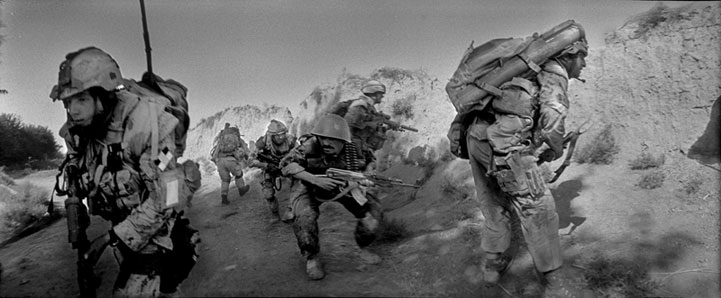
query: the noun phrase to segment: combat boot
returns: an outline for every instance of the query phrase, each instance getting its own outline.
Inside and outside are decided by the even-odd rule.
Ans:
[[[309,278],[313,280],[319,280],[325,277],[325,273],[322,267],[322,263],[320,261],[317,257],[315,257],[311,259],[307,259],[306,266],[306,272]]]
[[[243,186],[238,188],[239,195],[242,197],[245,194],[249,191],[250,187],[251,186],[247,184]]]
[[[224,205],[228,205],[230,203],[228,199],[227,195],[221,195],[221,204]]]
[[[483,281],[490,285],[493,285],[499,282],[501,276],[509,269],[512,259],[510,256],[503,255],[498,258],[494,259],[490,259],[486,258],[484,266],[482,267],[483,277]]]
[[[563,267],[543,274],[546,281],[545,291],[543,297],[546,298],[594,298],[595,296],[591,290],[584,289],[583,284],[583,274],[580,272],[572,272],[576,270],[571,270]]]

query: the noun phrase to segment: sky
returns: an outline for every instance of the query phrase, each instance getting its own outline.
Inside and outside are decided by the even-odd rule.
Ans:
[[[367,76],[381,67],[396,67],[411,70],[421,69],[445,83],[453,74],[464,51],[473,40],[477,46],[493,38],[526,37],[535,32],[541,33],[571,18],[584,26],[591,50],[603,46],[604,35],[623,25],[629,17],[648,10],[659,2],[653,1],[588,0],[566,1],[517,0],[513,1],[466,0],[236,0],[145,0],[154,72],[162,77],[175,79],[187,86],[192,127],[202,119],[230,107],[249,104],[261,106],[265,103],[286,106],[293,112],[317,85],[335,83],[342,71]],[[51,101],[48,96],[53,85],[57,84],[58,68],[66,54],[87,46],[96,46],[111,54],[119,64],[124,77],[138,80],[146,68],[146,63],[139,0],[0,0],[0,35],[4,36],[0,49],[0,88],[9,92],[0,96],[0,113],[15,113],[27,124],[48,126],[55,134],[66,118],[62,103]],[[689,2],[663,2],[668,6],[675,7]]]

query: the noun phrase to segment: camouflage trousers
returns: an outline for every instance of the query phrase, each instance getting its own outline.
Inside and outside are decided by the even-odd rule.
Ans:
[[[270,211],[274,215],[278,215],[279,211],[279,205],[278,200],[275,195],[277,186],[276,183],[281,177],[270,174],[264,171],[263,174],[263,179],[261,182],[261,192],[262,198],[268,202]]]
[[[484,228],[481,238],[481,248],[488,253],[503,253],[509,248],[512,234],[510,220],[510,212],[515,212],[520,220],[525,241],[538,271],[545,272],[559,268],[562,264],[562,260],[558,230],[558,216],[556,212],[554,199],[548,187],[539,195],[510,196],[502,192],[496,181],[486,175],[487,171],[491,164],[493,151],[490,143],[486,140],[479,140],[469,134],[467,141],[470,162],[482,213],[485,217]]]
[[[240,190],[245,184],[243,177],[242,164],[235,157],[229,156],[219,158],[216,162],[217,169],[221,180],[221,195],[227,195],[229,191],[229,187],[231,179],[231,173],[234,179],[236,187]]]
[[[319,232],[317,220],[320,214],[319,209],[320,205],[333,197],[319,198],[314,194],[309,191],[308,187],[301,183],[295,183],[291,196],[291,201],[293,212],[295,216],[292,225],[301,254],[308,259],[312,258],[319,253],[320,249],[319,240]],[[334,201],[341,204],[356,217],[357,221],[354,237],[357,244],[362,248],[368,246],[375,240],[379,225],[383,219],[383,214],[380,202],[373,195],[367,194],[368,202],[361,206],[354,198],[349,195],[340,198]]]

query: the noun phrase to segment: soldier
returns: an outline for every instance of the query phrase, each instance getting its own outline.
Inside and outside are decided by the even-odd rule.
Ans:
[[[231,127],[229,123],[225,123],[224,129],[216,136],[211,154],[211,160],[216,164],[219,175],[221,179],[221,204],[225,205],[229,204],[228,195],[230,182],[232,173],[238,192],[241,197],[249,191],[251,185],[246,185],[243,176],[243,168],[242,161],[247,158],[247,153],[244,149],[243,142],[239,131],[237,127]]]
[[[322,117],[312,131],[310,136],[302,137],[301,144],[282,159],[280,165],[283,174],[299,181],[293,184],[291,201],[294,217],[292,224],[301,253],[306,259],[306,273],[311,280],[320,280],[326,275],[317,256],[320,250],[317,220],[319,216],[319,206],[326,201],[335,201],[341,204],[358,219],[354,237],[360,249],[359,255],[365,262],[373,264],[380,262],[380,257],[365,249],[375,238],[375,234],[382,218],[380,203],[373,196],[367,196],[367,202],[360,203],[346,192],[342,193],[340,188],[346,186],[344,182],[323,176],[328,168],[334,168],[359,171],[372,166],[372,162],[369,157],[358,158],[356,149],[350,144],[350,132],[347,124],[343,118],[334,114],[329,114]],[[363,163],[366,168],[358,167]]]
[[[288,132],[287,127],[280,121],[273,119],[270,123],[265,134],[259,138],[255,143],[256,152],[250,166],[258,167],[263,169],[263,181],[261,182],[263,198],[268,202],[272,216],[271,220],[271,224],[277,222],[280,216],[279,213],[278,201],[275,195],[276,190],[281,189],[277,185],[276,181],[280,179],[282,174],[279,167],[280,160],[291,150],[296,147],[296,137]],[[285,222],[292,220],[292,212],[290,203],[285,209],[282,219]]]
[[[536,77],[540,88],[537,103],[516,101],[521,106],[513,107],[517,110],[528,110],[528,115],[514,115],[507,119],[521,120],[523,128],[512,131],[499,130],[491,124],[505,117],[505,113],[495,110],[495,115],[479,114],[468,128],[467,143],[470,162],[482,212],[485,218],[485,230],[482,235],[481,246],[485,253],[485,262],[483,268],[484,280],[491,284],[497,283],[500,276],[509,267],[510,257],[502,255],[509,248],[511,236],[510,212],[516,212],[522,223],[524,237],[537,270],[543,273],[548,283],[547,295],[562,294],[572,290],[572,286],[559,277],[562,260],[558,230],[558,218],[553,197],[541,176],[536,162],[555,160],[563,155],[564,122],[569,106],[567,91],[569,79],[578,78],[582,68],[586,67],[585,58],[589,49],[583,39],[573,44],[543,65],[542,70]],[[528,190],[510,189],[520,184],[528,185]],[[519,172],[529,174],[531,179],[515,176]],[[492,188],[489,194],[484,194],[486,184]],[[505,97],[501,97],[498,103],[509,102]],[[507,165],[511,169],[501,172]],[[516,94],[511,91],[503,94]]]
[[[167,110],[174,108],[167,94],[180,95],[175,99],[185,101],[186,88],[173,80],[161,81],[164,95],[148,89],[146,83],[123,79],[118,64],[109,54],[95,47],[88,47],[68,54],[60,66],[58,85],[54,86],[51,99],[63,101],[68,119],[59,132],[66,142],[67,153],[63,168],[68,186],[68,198],[65,203],[68,214],[69,239],[79,251],[78,272],[82,296],[94,296],[95,288],[92,267],[109,244],[121,254],[120,270],[113,289],[114,296],[152,296],[175,293],[180,282],[187,277],[197,257],[195,246],[198,235],[181,216],[184,205],[195,190],[200,187],[200,173],[196,163],[189,161],[179,165],[176,157],[183,154],[184,142],[175,130],[184,124]],[[90,214],[98,215],[111,222],[112,226],[108,231],[88,244],[85,231],[90,221],[82,200],[87,198]]]
[[[352,141],[362,154],[372,153],[381,148],[386,138],[385,135],[386,130],[381,121],[391,118],[375,109],[375,104],[380,104],[386,92],[386,86],[376,80],[369,80],[361,89],[362,95],[357,99],[352,101],[344,117],[351,131]]]

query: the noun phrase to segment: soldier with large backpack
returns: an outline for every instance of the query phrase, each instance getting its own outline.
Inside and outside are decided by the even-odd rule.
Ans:
[[[231,174],[235,180],[235,184],[241,197],[249,191],[251,185],[246,185],[243,178],[243,166],[241,162],[247,158],[247,146],[242,139],[238,127],[230,127],[230,123],[225,123],[224,129],[219,132],[214,141],[213,147],[211,151],[211,160],[216,164],[221,180],[221,204],[225,205],[229,204],[228,196]]]
[[[581,70],[586,66],[585,59],[588,49],[582,28],[574,22],[569,21],[540,36],[536,35],[525,40],[495,40],[467,51],[456,74],[446,88],[458,113],[447,136],[451,141],[451,151],[458,156],[469,160],[476,186],[482,212],[485,218],[481,242],[485,257],[482,269],[484,281],[491,285],[495,284],[510,265],[511,257],[503,254],[509,248],[511,236],[510,213],[515,212],[520,219],[525,240],[537,270],[543,274],[547,282],[546,295],[564,297],[577,290],[562,277],[568,271],[560,269],[563,263],[558,232],[558,220],[553,197],[537,164],[558,159],[564,152],[564,123],[569,107],[567,92],[569,80],[579,78]],[[467,69],[470,60],[477,62],[476,66]],[[502,56],[506,50],[513,55]],[[465,76],[474,73],[483,75]]]
[[[95,47],[88,47],[68,54],[60,66],[58,83],[49,96],[55,101],[63,101],[68,120],[59,131],[66,142],[67,152],[61,170],[65,180],[56,184],[56,192],[68,197],[65,202],[69,240],[78,252],[78,279],[81,297],[94,297],[97,281],[92,268],[106,247],[111,245],[121,257],[120,268],[113,290],[115,296],[151,296],[176,293],[179,285],[188,275],[198,257],[194,246],[199,240],[197,231],[191,228],[187,219],[182,217],[186,203],[200,186],[200,174],[197,163],[188,160],[181,164],[176,159],[183,154],[188,121],[186,95],[187,91],[183,85],[171,80],[166,81],[148,72],[140,82],[124,79],[116,62],[109,54]],[[107,232],[91,241],[87,239],[86,230],[90,223],[89,214],[98,215],[112,223]]]

